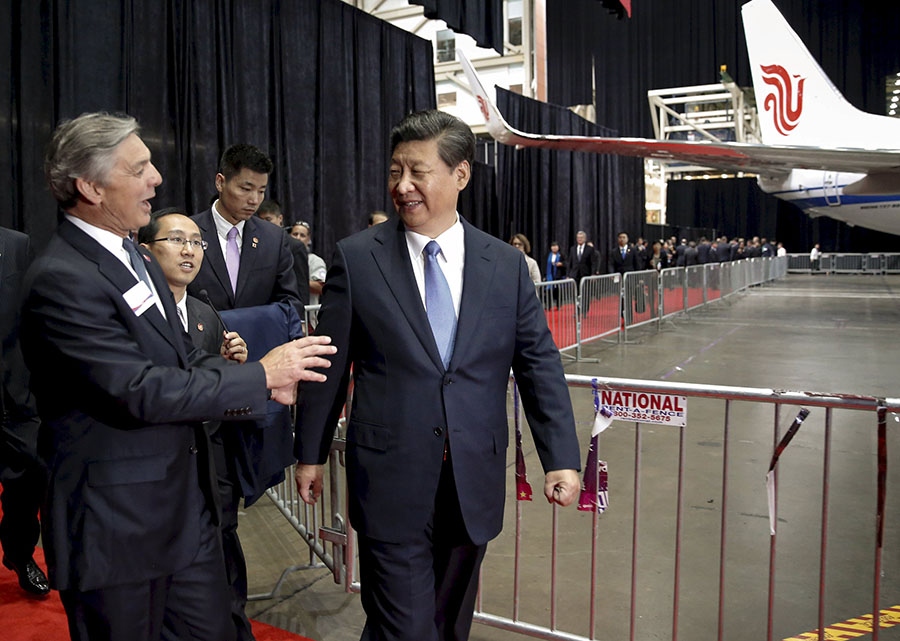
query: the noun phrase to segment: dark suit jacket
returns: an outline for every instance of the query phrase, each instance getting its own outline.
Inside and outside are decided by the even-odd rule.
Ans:
[[[346,460],[352,525],[362,534],[381,541],[398,542],[422,532],[432,512],[441,471],[445,438],[449,436],[456,487],[467,532],[475,544],[485,543],[500,532],[505,499],[506,459],[509,432],[506,405],[509,370],[513,368],[539,456],[545,470],[580,468],[571,404],[560,361],[521,252],[463,222],[465,250],[462,296],[454,351],[448,369],[444,370],[414,277],[402,223],[378,225],[339,242],[326,282],[317,332],[331,337],[338,350],[324,384],[302,388],[294,452],[301,463],[313,464],[325,462],[345,397],[351,363],[355,382],[353,405],[347,430]]]
[[[684,253],[684,266],[694,266],[699,264],[699,255],[698,248],[688,246]]]
[[[632,246],[628,245],[624,259],[618,246],[610,250],[609,258],[610,262],[609,273],[618,273],[622,274],[633,271],[640,271],[641,267],[639,267],[637,254]]]
[[[223,340],[224,328],[212,308],[205,303],[191,295],[187,295],[186,303],[188,315],[188,333],[194,346],[210,354],[219,354]]]
[[[154,305],[138,317],[123,297],[135,284],[135,278],[119,260],[73,224],[65,220],[28,273],[21,331],[22,345],[42,421],[38,449],[49,468],[48,500],[42,512],[43,539],[53,588],[86,590],[144,581],[171,574],[190,565],[199,548],[204,503],[213,510],[211,476],[202,469],[209,462],[202,420],[262,416],[266,408],[265,373],[260,365],[230,366],[224,359],[194,350],[178,319],[173,299],[159,265],[143,249],[147,270],[161,298],[166,319]]]
[[[237,291],[233,293],[211,209],[191,217],[200,228],[202,237],[209,245],[199,272],[188,288],[189,294],[202,299],[198,293],[205,288],[213,305],[219,310],[262,305],[283,301],[298,305],[298,313],[302,315],[303,311],[287,235],[278,227],[255,216],[248,218],[243,227],[240,265],[237,282]]]
[[[717,247],[716,254],[718,262],[727,262],[731,260],[731,247],[729,243],[723,243],[719,242]]]
[[[698,257],[699,264],[705,264],[708,262],[715,262],[710,260],[710,254],[711,246],[708,242],[704,242],[697,245]]]
[[[593,275],[598,271],[599,257],[599,252],[592,246],[585,244],[580,261],[577,252],[578,246],[575,245],[570,248],[568,258],[566,265],[567,276],[578,281],[584,277]]]
[[[25,467],[37,459],[36,447],[39,422],[34,401],[29,389],[29,375],[23,359],[19,344],[20,303],[22,294],[21,286],[27,269],[33,258],[33,254],[28,236],[19,232],[0,227],[0,339],[2,343],[0,350],[0,480],[15,477],[24,471]]]

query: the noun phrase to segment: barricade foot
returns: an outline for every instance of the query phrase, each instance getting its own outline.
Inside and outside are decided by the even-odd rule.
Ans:
[[[326,564],[318,563],[311,564],[301,564],[290,566],[284,569],[281,574],[275,585],[270,592],[248,595],[248,601],[255,601],[268,600],[276,597],[288,575],[299,570],[327,568]]]

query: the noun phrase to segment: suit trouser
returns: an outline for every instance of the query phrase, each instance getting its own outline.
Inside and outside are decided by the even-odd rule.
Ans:
[[[479,569],[486,550],[486,544],[476,545],[469,538],[461,515],[449,453],[442,470],[433,513],[424,530],[403,543],[389,543],[358,535],[362,605],[368,617],[360,641],[465,641],[469,635],[477,593]]]
[[[234,627],[226,615],[228,599],[218,533],[205,509],[201,525],[201,539],[198,552],[190,566],[173,574],[144,582],[107,587],[89,591],[61,590],[60,596],[68,617],[70,637],[74,641],[173,641],[177,640],[230,641],[234,639]]]
[[[248,586],[246,562],[238,534],[238,513],[241,497],[241,489],[231,457],[227,456],[220,429],[210,439],[215,463],[221,509],[221,522],[220,529],[227,581],[229,586],[231,618],[235,627],[238,641],[254,641],[250,620],[245,613],[248,591]]]
[[[31,463],[24,471],[13,478],[5,478],[2,482],[2,493],[0,497],[3,515],[0,521],[0,545],[6,558],[19,565],[32,558],[40,533],[39,509],[43,496],[45,485],[45,474],[39,465]]]

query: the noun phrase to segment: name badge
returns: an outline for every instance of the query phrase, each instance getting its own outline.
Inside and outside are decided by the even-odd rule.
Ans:
[[[136,316],[140,316],[155,304],[155,298],[153,293],[144,281],[140,281],[122,295],[124,299]]]

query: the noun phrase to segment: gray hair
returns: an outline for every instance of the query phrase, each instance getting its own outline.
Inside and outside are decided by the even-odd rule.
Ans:
[[[399,143],[437,139],[438,153],[442,161],[451,169],[456,167],[464,160],[472,164],[475,151],[475,137],[469,126],[454,116],[438,110],[428,110],[410,113],[393,128],[390,135],[391,154]]]
[[[113,115],[103,112],[83,114],[71,120],[62,121],[54,132],[45,157],[44,170],[51,192],[62,209],[69,209],[75,205],[79,196],[75,183],[76,178],[105,184],[113,165],[115,149],[130,135],[139,133],[140,128],[135,118],[125,115]]]

